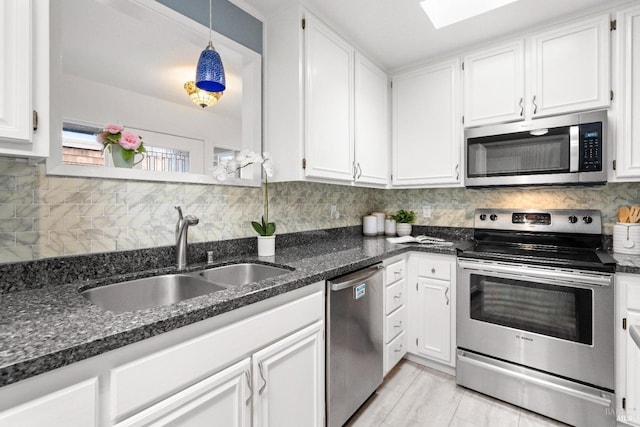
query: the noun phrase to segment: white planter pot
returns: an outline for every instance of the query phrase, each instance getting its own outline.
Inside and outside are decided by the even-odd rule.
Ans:
[[[271,256],[275,256],[275,243],[276,235],[270,236],[258,236],[258,256],[262,257]]]
[[[396,228],[398,236],[407,236],[411,234],[412,229],[412,225],[408,223],[396,223]]]

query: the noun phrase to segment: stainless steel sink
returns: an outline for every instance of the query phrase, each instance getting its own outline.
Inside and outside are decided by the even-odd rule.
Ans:
[[[194,276],[178,274],[172,274],[138,279],[89,289],[80,293],[94,304],[104,309],[119,313],[167,305],[188,299],[225,289],[225,287],[215,284]]]
[[[238,286],[278,276],[290,272],[291,270],[279,267],[255,263],[241,263],[237,264],[225,265],[200,272],[197,274],[207,280],[227,286]]]

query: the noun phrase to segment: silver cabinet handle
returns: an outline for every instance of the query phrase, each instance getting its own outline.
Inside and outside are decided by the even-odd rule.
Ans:
[[[434,268],[432,268],[431,271],[432,274],[435,274],[436,273],[436,269]]]
[[[394,275],[395,275],[397,276],[402,274],[402,270],[397,270],[399,271],[394,271]]]
[[[444,288],[444,295],[446,299],[446,305],[449,305],[450,300],[449,299],[448,294],[447,296],[449,289],[450,288]]]
[[[249,405],[252,399],[253,393],[252,385],[251,384],[252,380],[251,378],[251,374],[249,370],[246,370],[245,372],[245,376],[247,381],[247,385],[249,390],[249,396],[246,400],[245,405]]]
[[[360,179],[362,175],[362,169],[359,162],[357,164],[357,168],[358,172],[357,179]]]
[[[402,343],[399,347],[400,348],[394,349],[394,352],[398,352],[402,351],[403,345],[402,347]]]
[[[456,180],[459,180],[459,164],[456,164],[455,169],[456,176]]]
[[[357,178],[357,169],[355,160],[354,160],[352,165],[353,173],[353,180],[355,181]]]
[[[533,108],[534,106],[533,114],[536,114],[537,112],[536,96],[534,95],[532,100]]]
[[[521,108],[520,115],[521,117],[524,116],[524,98],[521,97],[519,103],[519,107]]]
[[[263,364],[262,362],[258,362],[260,363],[258,364],[260,376],[263,382],[263,384],[258,391],[259,395],[262,395],[267,385],[267,382],[264,376],[263,369]]]
[[[393,296],[394,299],[397,299],[401,298],[402,294],[402,292],[401,292],[398,294]]]
[[[398,324],[394,325],[394,328],[400,328],[402,326],[402,322],[401,320]]]

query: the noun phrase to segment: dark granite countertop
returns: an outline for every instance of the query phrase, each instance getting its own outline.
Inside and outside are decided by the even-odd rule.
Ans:
[[[5,271],[17,270],[23,276],[40,277],[47,272],[42,270],[49,267],[51,278],[56,270],[62,279],[38,285],[18,277],[6,275],[5,291],[0,293],[0,386],[6,385],[190,324],[326,279],[345,274],[408,251],[421,251],[456,255],[456,247],[429,247],[415,244],[401,245],[389,244],[384,237],[363,237],[351,232],[328,239],[319,239],[315,243],[311,237],[305,241],[287,242],[277,248],[275,257],[270,257],[269,262],[294,268],[292,272],[270,279],[186,300],[172,305],[117,314],[102,309],[88,302],[78,291],[86,288],[146,276],[176,272],[174,267],[156,268],[106,276],[97,273],[90,277],[79,274],[69,282],[74,268],[81,269],[76,259],[76,267],[66,265],[74,262],[62,260],[42,262],[35,267],[23,263]],[[247,261],[266,261],[254,255],[230,256],[218,257],[215,264],[194,263],[187,270],[194,271],[228,263]]]

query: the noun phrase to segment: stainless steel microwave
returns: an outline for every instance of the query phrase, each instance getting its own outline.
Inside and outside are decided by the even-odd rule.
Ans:
[[[590,112],[544,118],[529,121],[474,128],[465,130],[465,144],[466,162],[465,187],[529,185],[595,184],[606,182],[607,176],[606,159],[606,121],[607,115],[606,111],[594,111]]]

